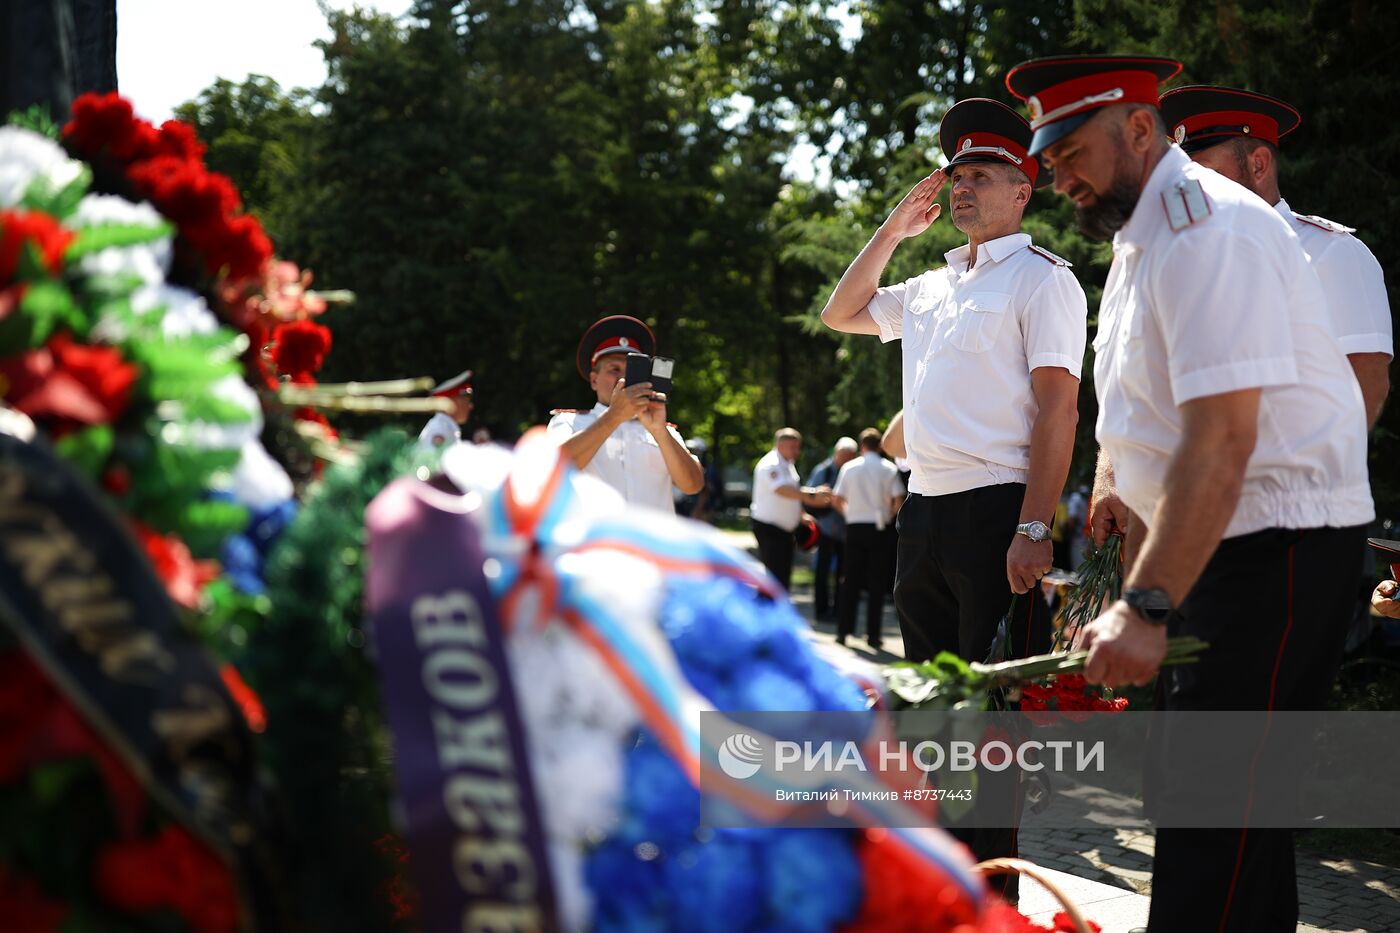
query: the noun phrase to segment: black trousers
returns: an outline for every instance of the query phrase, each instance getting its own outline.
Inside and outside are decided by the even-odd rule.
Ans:
[[[1222,541],[1182,607],[1182,618],[1171,626],[1170,635],[1196,635],[1211,645],[1198,663],[1163,670],[1158,683],[1158,707],[1165,710],[1323,710],[1339,667],[1361,567],[1365,528],[1267,530]],[[1247,812],[1241,814],[1241,829],[1161,829],[1157,830],[1149,931],[1171,933],[1188,930],[1269,933],[1295,930],[1298,914],[1292,830],[1249,829]],[[1200,783],[1174,779],[1170,721],[1151,735],[1144,784],[1149,815],[1156,803],[1174,795],[1201,793]]]
[[[785,589],[789,589],[794,556],[795,542],[793,532],[753,519],[753,530],[757,543],[760,560]]]
[[[894,574],[896,539],[895,531],[891,526],[878,531],[873,523],[847,524],[847,553],[845,573],[840,585],[839,612],[837,630],[838,638],[854,634],[858,602],[862,591],[866,593],[867,639],[873,648],[881,644],[881,626],[885,595],[888,591]]]
[[[898,515],[898,555],[894,594],[907,660],[928,660],[947,650],[971,661],[986,661],[1000,624],[1014,601],[1006,573],[1006,554],[1014,539],[1025,492],[1025,484],[1000,484],[942,496],[909,495]],[[1037,589],[1016,599],[1009,629],[1008,657],[1022,657],[1049,650],[1051,614]],[[1019,768],[979,775],[978,803],[1003,814],[1019,810],[1024,792]],[[1011,826],[989,826],[972,829],[949,828],[952,835],[969,845],[978,860],[1018,855],[1017,830]],[[1017,874],[989,877],[989,886],[1013,902],[1019,894]]]
[[[1000,484],[942,496],[909,495],[898,516],[898,553],[894,594],[907,660],[930,660],[941,651],[951,651],[970,661],[984,661],[1013,597],[1006,575],[1006,554],[1013,541],[1025,490],[1024,484]],[[1051,620],[1044,599],[1032,598],[1019,601],[1022,609],[1012,616],[1010,657],[1021,657],[1049,650]]]
[[[845,573],[844,560],[844,543],[842,539],[833,538],[821,533],[816,551],[813,588],[814,600],[814,615],[818,617],[824,616],[832,610],[837,604],[841,582]],[[834,558],[834,572],[832,569]]]

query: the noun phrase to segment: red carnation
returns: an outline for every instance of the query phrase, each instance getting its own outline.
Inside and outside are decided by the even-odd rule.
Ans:
[[[250,215],[242,215],[228,219],[224,250],[221,265],[226,266],[229,279],[236,281],[259,278],[273,254],[273,247],[257,218]]]
[[[857,917],[842,928],[843,933],[914,933],[918,931],[935,930],[951,933],[976,933],[977,907],[966,894],[936,868],[921,861],[891,839],[886,830],[864,830],[856,849],[865,882],[864,897]]]
[[[133,519],[131,527],[172,601],[191,609],[198,607],[201,588],[217,576],[217,566],[209,561],[196,561],[185,543],[174,535],[163,535]]]
[[[133,831],[144,810],[145,793],[130,771],[97,736],[26,653],[13,650],[0,655],[0,783],[8,783],[42,762],[91,756],[95,759],[113,804],[119,825]]]
[[[201,164],[170,155],[163,155],[132,166],[129,175],[138,191],[149,198],[162,214],[180,226],[196,247],[206,252],[223,238],[224,216],[240,206],[237,191],[225,176],[207,172]]]
[[[231,933],[238,925],[238,910],[235,890],[228,868],[182,827],[170,823],[154,839],[141,839],[113,844],[97,855],[96,885],[101,897],[114,906],[131,913],[168,908],[173,909],[199,933]]]
[[[6,865],[0,864],[0,917],[4,917],[11,929],[21,930],[27,933],[49,933],[57,930],[67,917],[68,909],[66,905],[50,899],[30,877],[13,872]]]
[[[299,378],[319,371],[332,344],[332,335],[327,327],[308,320],[300,320],[279,325],[274,332],[273,359],[280,374],[291,376],[294,381],[305,381]]]
[[[104,94],[86,93],[75,99],[73,106],[73,119],[63,128],[63,137],[69,148],[85,158],[92,158],[104,154],[115,162],[125,165],[149,157],[155,152],[160,139],[158,131],[147,122],[135,117],[131,104],[116,92]]]
[[[51,275],[58,275],[62,269],[64,252],[74,238],[74,233],[63,228],[54,217],[40,212],[0,211],[0,284],[7,284],[14,279],[25,242],[31,243],[37,248],[45,266]]]
[[[181,121],[169,120],[162,124],[159,133],[157,152],[161,155],[170,155],[193,161],[201,161],[206,148],[199,140],[193,127]]]
[[[0,361],[0,376],[5,377],[3,397],[6,403],[43,423],[56,438],[82,426],[113,423],[126,410],[138,370],[123,360],[120,353],[112,348],[76,344],[66,332],[52,337],[46,346]]]

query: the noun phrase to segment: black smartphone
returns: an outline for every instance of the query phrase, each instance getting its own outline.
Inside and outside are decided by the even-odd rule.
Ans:
[[[659,393],[669,397],[672,390],[672,374],[674,363],[672,359],[657,357],[653,358],[640,353],[629,353],[626,363],[625,382],[628,386],[650,381],[654,393]]]

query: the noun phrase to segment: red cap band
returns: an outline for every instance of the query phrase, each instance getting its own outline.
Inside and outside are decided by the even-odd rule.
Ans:
[[[1033,129],[1037,129],[1089,110],[1120,103],[1139,103],[1159,106],[1158,84],[1160,79],[1154,72],[1143,70],[1124,70],[1090,74],[1048,87],[1026,99]]]
[[[600,356],[610,352],[641,352],[635,341],[625,337],[613,337],[597,345],[591,356],[591,362],[595,363]]]
[[[1185,117],[1177,126],[1185,128],[1185,139],[1207,138],[1213,136],[1246,136],[1263,140],[1277,146],[1279,142],[1279,129],[1277,120],[1255,111],[1214,111]]]
[[[964,154],[992,157],[1013,165],[1022,170],[1033,185],[1037,177],[1039,165],[1038,160],[1028,155],[1026,146],[1011,139],[996,134],[984,132],[972,132],[961,137],[957,144],[957,151],[951,154],[950,162],[955,162]]]

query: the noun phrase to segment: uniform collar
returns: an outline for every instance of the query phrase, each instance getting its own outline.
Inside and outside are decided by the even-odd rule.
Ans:
[[[1292,221],[1293,217],[1293,212],[1284,198],[1280,197],[1278,201],[1274,206],[1275,210],[1286,220]]]
[[[1000,262],[1020,249],[1030,246],[1032,241],[1030,235],[1020,232],[982,243],[979,248],[979,263],[984,258],[994,262]],[[966,244],[944,254],[948,266],[960,272],[965,271],[970,251],[970,244]]]
[[[596,402],[592,409],[591,408],[590,413],[596,416],[600,415],[607,410],[608,406],[600,402]]]
[[[1126,225],[1115,234],[1113,241],[1114,249],[1140,247],[1150,236],[1155,228],[1154,221],[1161,218],[1161,194],[1171,180],[1192,164],[1189,157],[1177,144],[1172,144],[1156,165],[1141,192],[1136,205]]]

